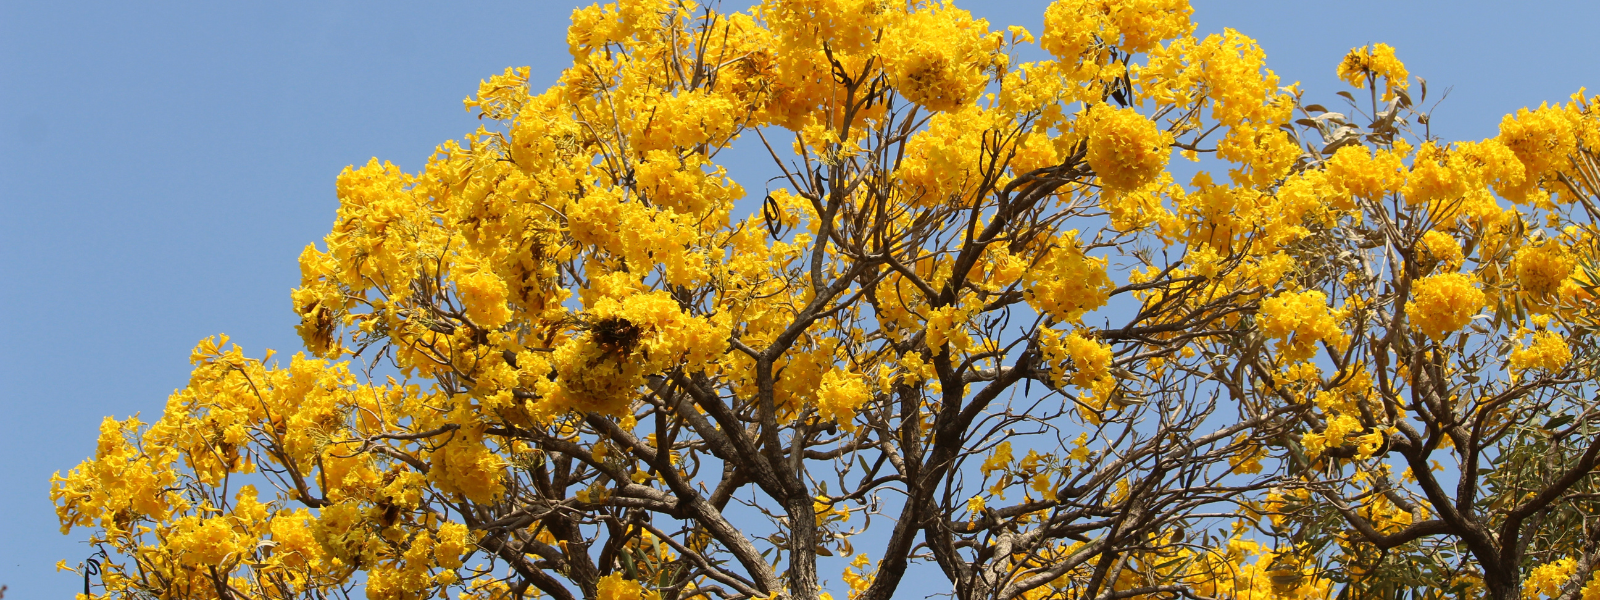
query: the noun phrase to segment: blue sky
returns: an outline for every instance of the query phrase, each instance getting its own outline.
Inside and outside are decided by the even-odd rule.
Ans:
[[[287,292],[299,282],[296,258],[305,244],[320,240],[335,216],[334,177],[343,167],[377,157],[416,171],[435,146],[477,126],[460,102],[482,79],[509,66],[531,65],[536,88],[550,83],[568,60],[564,30],[573,5],[560,2],[422,4],[389,2],[148,3],[0,2],[0,301],[0,580],[15,598],[64,597],[82,582],[52,569],[58,558],[77,564],[89,549],[60,534],[47,496],[50,473],[67,470],[92,452],[99,422],[105,415],[158,417],[169,392],[187,382],[189,349],[202,337],[225,332],[254,356],[267,347],[291,352],[299,346]],[[1351,1],[1336,3],[1194,0],[1202,33],[1231,27],[1258,39],[1284,82],[1302,81],[1312,100],[1334,101],[1334,66],[1349,48],[1379,41],[1394,45],[1412,73],[1430,80],[1430,98],[1454,88],[1435,114],[1434,129],[1449,140],[1493,136],[1502,114],[1545,101],[1563,101],[1584,84],[1600,90],[1600,42],[1589,29],[1600,11],[1595,2]],[[959,3],[998,26],[1021,23],[1037,34],[1045,2]],[[736,163],[730,175],[759,190],[758,178],[742,179]]]

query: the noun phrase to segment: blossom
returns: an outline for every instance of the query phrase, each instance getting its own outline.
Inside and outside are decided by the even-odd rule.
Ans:
[[[1352,49],[1339,64],[1338,77],[1358,88],[1364,88],[1370,85],[1376,85],[1378,79],[1383,79],[1385,84],[1383,100],[1388,101],[1394,97],[1393,89],[1397,88],[1404,90],[1409,88],[1409,74],[1405,67],[1395,56],[1394,48],[1382,43]]]
[[[1118,109],[1102,103],[1094,105],[1081,120],[1087,140],[1087,152],[1086,159],[1103,185],[1110,189],[1120,191],[1132,191],[1155,179],[1167,163],[1170,155],[1170,136],[1159,129],[1155,123],[1129,108]]]
[[[1189,33],[1195,28],[1188,18],[1192,12],[1187,2],[1179,0],[1139,0],[1113,3],[1082,0],[1056,0],[1045,11],[1045,32],[1039,41],[1044,49],[1062,60],[1075,61],[1090,53],[1097,39],[1131,53],[1149,51],[1160,42]]]
[[[1037,309],[1065,322],[1079,322],[1085,313],[1099,308],[1105,304],[1113,287],[1106,271],[1106,259],[1086,256],[1075,238],[1077,231],[1070,231],[1060,239],[1060,244],[1049,252],[1030,272],[1025,287],[1030,303]]]
[[[1458,273],[1444,273],[1427,276],[1412,283],[1411,298],[1406,305],[1412,327],[1437,340],[1452,332],[1459,330],[1484,307],[1487,297],[1474,280],[1467,275]]]
[[[597,583],[596,600],[659,600],[659,593],[652,590],[645,590],[638,581],[625,579],[622,573],[613,573],[599,579]]]
[[[1544,297],[1557,292],[1576,266],[1576,261],[1559,242],[1552,241],[1526,246],[1517,252],[1513,260],[1513,269],[1517,281],[1522,289],[1538,297]]]
[[[1502,118],[1496,139],[1513,153],[1523,168],[1527,185],[1537,184],[1540,179],[1558,173],[1569,159],[1577,144],[1577,116],[1573,110],[1550,106],[1546,104],[1535,110],[1520,109],[1513,115],[1507,115]]]
[[[1532,600],[1536,599],[1542,596],[1552,598],[1559,596],[1561,589],[1571,577],[1578,565],[1571,557],[1565,557],[1537,566],[1530,570],[1526,579],[1523,584],[1523,597]]]
[[[1464,260],[1463,250],[1457,241],[1448,234],[1438,231],[1429,231],[1423,235],[1417,248],[1419,262],[1427,266],[1424,274],[1436,270],[1444,272],[1452,272],[1460,269]]]
[[[974,20],[968,12],[948,5],[936,6],[910,13],[896,22],[884,32],[879,51],[885,62],[885,70],[898,91],[908,99],[936,111],[951,111],[972,102],[987,79],[986,72],[999,45],[1001,34],[988,32],[985,19]]]
[[[1358,145],[1346,146],[1337,150],[1327,163],[1327,173],[1330,182],[1341,194],[1376,200],[1388,193],[1399,191],[1406,180],[1406,169],[1402,160],[1409,151],[1409,146],[1402,140],[1398,140],[1394,149],[1374,151],[1366,147]]]
[[[822,376],[820,384],[816,393],[818,417],[824,420],[832,420],[848,431],[855,431],[854,418],[858,409],[872,397],[870,388],[862,377],[839,369],[834,368]]]
[[[1013,459],[1012,447],[1009,441],[1003,441],[995,447],[993,451],[989,457],[985,459],[980,468],[985,478],[989,477],[993,472],[1007,470]]]
[[[1301,361],[1310,358],[1315,351],[1315,343],[1320,342],[1338,343],[1343,339],[1343,333],[1328,307],[1325,293],[1314,291],[1288,292],[1263,301],[1259,323],[1264,334],[1279,341],[1278,348],[1286,361]]]
[[[1509,357],[1509,367],[1513,373],[1521,374],[1531,370],[1541,370],[1552,373],[1562,370],[1572,359],[1572,354],[1564,339],[1554,332],[1543,330],[1534,333],[1531,343],[1525,346],[1519,342]]]

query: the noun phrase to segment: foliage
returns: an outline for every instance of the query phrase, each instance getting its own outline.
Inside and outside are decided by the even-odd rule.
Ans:
[[[574,63],[548,91],[533,93],[525,67],[490,78],[466,104],[485,124],[462,141],[445,142],[416,175],[375,160],[338,176],[339,215],[323,247],[307,247],[293,300],[306,350],[285,362],[249,356],[222,336],[199,343],[192,376],[155,422],[106,419],[94,457],[51,484],[64,534],[83,528],[100,557],[93,595],[120,598],[522,598],[891,598],[911,578],[941,573],[958,598],[1600,597],[1600,523],[1595,523],[1597,270],[1600,116],[1586,97],[1506,117],[1496,138],[1448,144],[1430,133],[1425,88],[1384,44],[1353,50],[1338,67],[1349,114],[1310,104],[1265,67],[1265,52],[1238,31],[1198,38],[1183,0],[1056,1],[1036,43],[1051,59],[1021,63],[1034,37],[925,0],[768,0],[746,14],[722,14],[684,0],[625,0],[575,11],[568,39]],[[716,162],[733,145],[769,154],[779,175],[758,193]]]

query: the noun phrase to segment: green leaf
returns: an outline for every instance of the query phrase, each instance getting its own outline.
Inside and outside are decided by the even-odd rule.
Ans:
[[[1543,426],[1547,430],[1554,430],[1564,426],[1570,423],[1574,420],[1574,416],[1569,414],[1563,414],[1552,418]]]
[[[638,579],[638,572],[632,556],[630,552],[622,552],[620,555],[621,561],[629,579],[634,580]]]

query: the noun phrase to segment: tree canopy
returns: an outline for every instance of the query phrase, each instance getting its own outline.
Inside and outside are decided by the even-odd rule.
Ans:
[[[1336,71],[1352,90],[1318,103],[1277,79],[1254,40],[1234,31],[1198,38],[1186,0],[1057,0],[1038,37],[929,0],[769,0],[736,15],[683,0],[622,0],[574,11],[568,37],[573,63],[545,92],[516,67],[487,79],[467,102],[483,126],[439,147],[419,174],[376,160],[341,172],[333,231],[299,257],[304,281],[291,295],[305,349],[286,360],[247,354],[222,336],[198,343],[192,376],[156,421],[106,419],[93,457],[51,483],[63,533],[87,536],[95,562],[78,564],[91,597],[187,599],[343,598],[884,599],[935,586],[961,599],[1599,597],[1599,372],[1600,96],[1506,115],[1495,138],[1447,142],[1430,131],[1427,89],[1383,43],[1351,50]],[[735,143],[769,156],[777,178],[751,181],[717,162]],[[1023,63],[1035,46],[1051,58]]]

